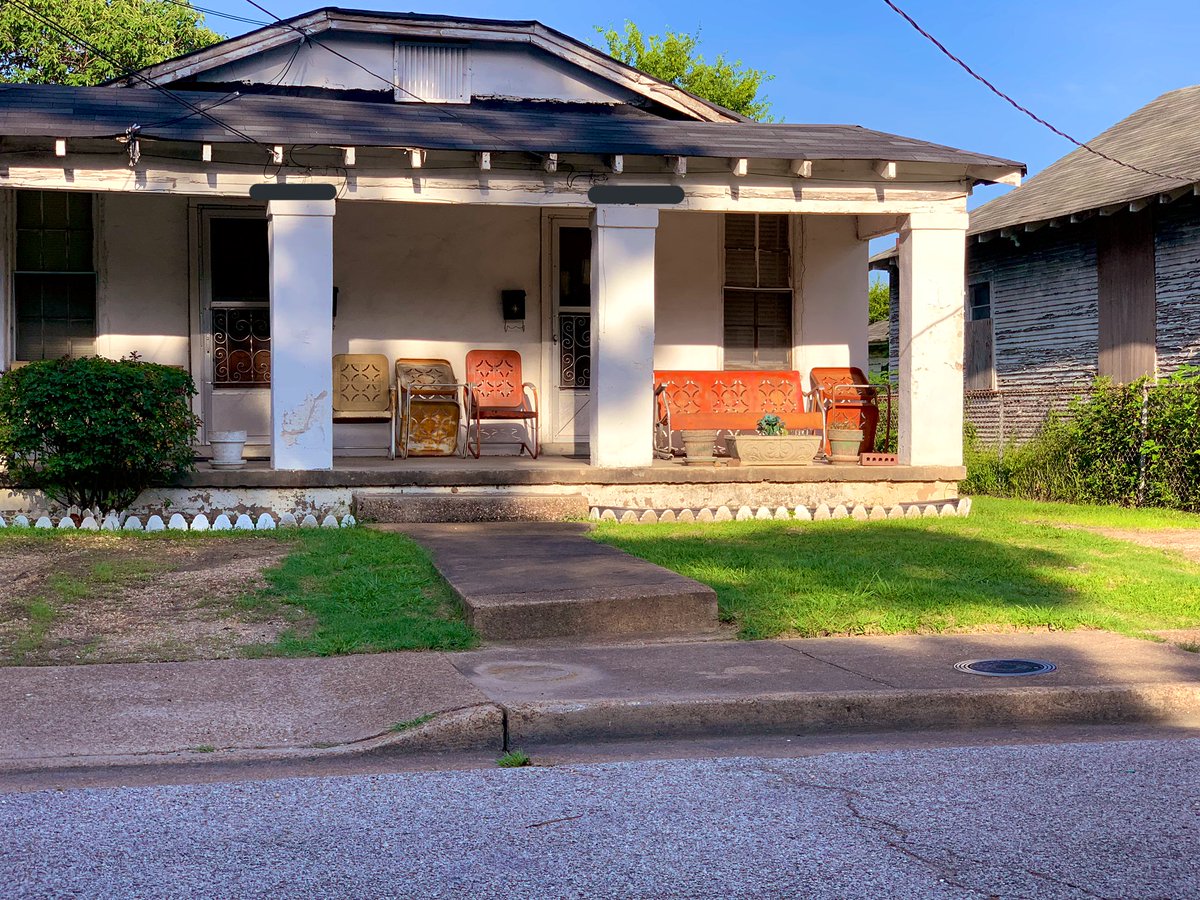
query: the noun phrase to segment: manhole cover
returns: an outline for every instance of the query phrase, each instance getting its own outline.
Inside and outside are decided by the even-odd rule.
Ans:
[[[516,683],[531,682],[552,682],[568,680],[578,677],[579,672],[567,667],[553,664],[515,662],[511,663],[494,664],[483,667],[481,673],[489,677],[503,681]]]
[[[956,663],[953,667],[959,671],[976,675],[1005,677],[1022,676],[1043,674],[1055,671],[1056,664],[1042,660],[1016,659],[985,659],[983,660],[969,660]]]

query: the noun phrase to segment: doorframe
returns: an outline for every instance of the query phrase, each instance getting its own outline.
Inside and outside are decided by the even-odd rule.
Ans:
[[[591,227],[592,212],[579,209],[543,209],[541,218],[542,296],[546,300],[542,304],[542,360],[541,383],[546,387],[543,404],[548,414],[542,418],[540,439],[543,446],[553,448],[566,446],[554,439],[558,426],[558,381],[557,324],[556,319],[558,308],[558,229],[563,226],[572,227]],[[574,443],[567,451],[573,453],[576,449]]]
[[[204,448],[209,446],[208,432],[212,409],[212,344],[209,242],[209,223],[212,218],[266,218],[266,209],[260,204],[231,202],[207,203],[192,199],[190,203],[189,228],[189,239],[193,264],[189,285],[191,367],[198,394],[193,400],[193,411],[202,419],[198,433],[198,446]],[[267,443],[247,445],[247,451],[269,450],[270,426],[268,421]]]

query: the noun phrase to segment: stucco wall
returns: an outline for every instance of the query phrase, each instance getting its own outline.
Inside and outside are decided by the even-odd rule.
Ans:
[[[189,242],[187,197],[110,194],[97,195],[97,256],[99,276],[97,303],[97,352],[116,359],[136,351],[145,361],[184,366],[189,366],[189,278],[193,262]]]
[[[868,321],[868,271],[869,243],[858,239],[855,218],[847,216],[800,216],[795,231],[796,258],[795,269],[796,301],[793,364],[807,384],[810,368],[822,366],[856,366],[866,372],[868,361],[867,335]]]
[[[720,369],[722,364],[723,320],[721,215],[666,211],[661,214],[656,240],[656,327],[654,363],[656,369]]]

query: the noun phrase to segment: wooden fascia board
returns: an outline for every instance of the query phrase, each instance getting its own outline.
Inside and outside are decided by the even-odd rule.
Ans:
[[[199,51],[197,58],[189,62],[188,55],[141,70],[140,74],[155,84],[163,85],[186,78],[253,55],[293,43],[299,38],[295,29],[300,29],[307,35],[317,35],[331,28],[332,24],[323,13],[288,25],[273,24],[230,40],[227,46],[218,53]],[[111,83],[131,81],[128,76],[115,80]],[[132,85],[144,87],[144,82],[133,80]]]

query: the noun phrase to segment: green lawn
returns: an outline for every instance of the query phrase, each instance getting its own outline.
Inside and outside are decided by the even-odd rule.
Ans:
[[[1180,555],[1103,536],[1085,529],[1200,529],[1200,516],[1161,511],[1072,506],[979,498],[969,518],[871,521],[784,522],[758,521],[719,524],[621,525],[602,523],[595,538],[713,586],[718,593],[722,620],[736,624],[743,638],[845,634],[927,632],[1004,627],[1102,628],[1136,635],[1152,630],[1200,626],[1200,566]]]
[[[0,531],[0,583],[11,586],[0,594],[0,665],[34,665],[220,658],[231,656],[306,656],[417,649],[453,650],[474,647],[479,640],[465,622],[459,602],[424,550],[405,536],[363,529],[280,530],[262,533],[86,533],[6,528]]]
[[[457,597],[434,567],[426,551],[404,535],[357,528],[299,532],[299,545],[278,568],[265,572],[269,587],[241,600],[246,608],[283,603],[303,609],[316,623],[303,631],[286,631],[275,644],[259,648],[263,653],[302,656],[419,649],[458,650],[476,646],[478,638],[465,622]]]

